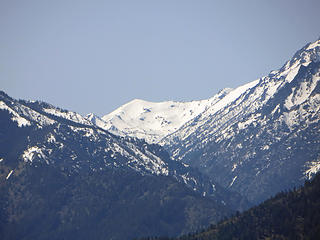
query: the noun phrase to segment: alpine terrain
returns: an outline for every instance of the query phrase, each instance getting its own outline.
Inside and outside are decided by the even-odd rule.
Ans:
[[[171,101],[156,103],[135,99],[101,118],[91,113],[85,117],[77,113],[55,107],[45,102],[16,100],[0,90],[0,239],[130,239],[148,236],[177,236],[213,224],[235,212],[244,210],[253,204],[261,203],[277,193],[300,185],[313,178],[320,168],[320,39],[305,46],[280,68],[261,78],[234,89],[225,88],[208,100],[185,102]],[[256,214],[255,210],[246,214],[237,216],[230,222],[245,222],[248,214]],[[214,232],[229,231],[230,220],[225,227],[214,228]],[[293,213],[295,219],[294,226],[301,227],[299,214]],[[302,191],[293,193],[299,200]],[[311,235],[315,236],[319,232],[313,231]]]
[[[160,237],[154,237],[142,238],[146,240],[222,240],[237,239],[241,240],[256,239],[281,239],[285,240],[298,239],[306,239],[315,240],[319,239],[320,235],[320,175],[318,174],[310,181],[306,181],[303,187],[284,192],[280,192],[274,197],[267,200],[259,205],[248,210],[242,213],[238,213],[234,216],[197,233],[185,235],[178,238]]]
[[[172,160],[167,152],[160,145],[150,144],[136,138],[127,138],[116,136],[92,123],[89,119],[70,111],[60,109],[44,102],[19,100],[14,99],[0,91],[0,233],[1,239],[64,239],[68,238],[87,239],[128,239],[148,235],[169,235],[174,236],[213,223],[237,209],[248,208],[248,202],[238,194],[225,189],[196,170],[184,163]]]
[[[278,70],[271,71],[268,75],[234,89],[224,89],[208,100],[188,102],[171,102],[153,103],[140,100],[132,101],[100,119],[99,126],[119,135],[127,135],[142,138],[149,142],[158,142],[168,150],[173,159],[196,168],[211,179],[224,187],[235,191],[248,198],[251,202],[258,203],[279,191],[303,184],[305,179],[310,179],[320,168],[320,112],[320,40],[308,44],[300,50]]]

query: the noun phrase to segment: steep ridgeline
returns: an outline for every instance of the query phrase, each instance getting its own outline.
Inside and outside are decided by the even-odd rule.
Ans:
[[[238,206],[237,202],[242,202],[244,207],[248,206],[246,201],[239,195],[226,190],[185,164],[172,160],[161,146],[147,143],[143,140],[116,136],[98,127],[87,119],[76,113],[56,108],[46,103],[16,100],[0,91],[0,216],[0,236],[6,236],[1,239],[60,239],[78,235],[77,239],[87,239],[95,235],[94,239],[126,239],[137,237],[146,231],[151,235],[161,235],[165,233],[175,235],[192,230],[216,221],[222,217],[231,213],[232,208]]]
[[[250,201],[257,203],[280,191],[303,183],[305,179],[310,179],[320,168],[320,64],[320,39],[315,42],[308,44],[294,55],[281,69],[272,72],[267,76],[232,91],[219,101],[182,126],[179,130],[163,139],[161,143],[170,151],[174,159],[185,163],[197,168],[225,187],[238,192],[248,197]],[[227,99],[236,91],[242,92],[231,101]]]

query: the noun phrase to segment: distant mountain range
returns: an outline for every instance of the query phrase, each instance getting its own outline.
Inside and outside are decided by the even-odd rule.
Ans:
[[[280,70],[271,71],[269,75],[234,89],[224,89],[208,100],[185,102],[171,102],[154,103],[141,100],[133,100],[101,118],[92,114],[85,116],[38,101],[15,100],[4,92],[0,92],[0,234],[5,239],[61,239],[66,238],[89,239],[131,239],[135,237],[163,235],[174,236],[196,230],[216,222],[238,210],[242,211],[265,200],[278,192],[303,184],[306,179],[311,179],[320,169],[320,39],[301,48]]]
[[[147,233],[151,235],[164,234],[177,235],[216,221],[238,209],[248,208],[249,202],[239,194],[225,189],[191,167],[171,159],[166,151],[160,145],[150,144],[136,138],[127,138],[116,136],[93,124],[87,119],[76,113],[60,109],[44,102],[17,100],[10,97],[5,92],[0,92],[0,192],[1,220],[0,235],[7,239],[60,239],[66,236],[75,236],[79,239],[87,239],[94,235],[96,239],[129,239]]]
[[[236,99],[217,111],[214,105],[183,126],[179,130],[162,140],[162,144],[169,150],[174,159],[181,161],[197,168],[211,178],[225,187],[233,190],[249,198],[251,202],[258,203],[282,190],[303,184],[305,179],[310,179],[320,168],[320,51],[320,40],[307,45],[296,53],[283,67],[256,81]]]
[[[140,100],[135,100],[102,117],[104,124],[98,125],[119,135],[128,135],[145,139],[150,142],[158,142],[168,150],[172,158],[196,168],[214,181],[225,187],[248,197],[251,202],[258,203],[281,190],[288,189],[303,183],[305,179],[310,179],[320,168],[320,111],[320,40],[308,44],[300,50],[278,70],[271,71],[269,75],[234,89],[224,89],[216,95],[207,100],[188,102],[171,102],[153,103]]]

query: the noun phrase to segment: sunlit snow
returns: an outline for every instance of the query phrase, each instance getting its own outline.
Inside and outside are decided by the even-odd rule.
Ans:
[[[230,187],[233,185],[238,176],[235,176],[232,180],[232,181],[229,186]]]
[[[28,126],[31,125],[29,121],[26,119],[22,117],[18,114],[14,110],[7,106],[4,102],[0,101],[0,109],[4,109],[9,111],[13,116],[12,119],[13,121],[17,122],[18,126],[20,127],[24,126]]]
[[[116,134],[132,136],[145,139],[149,142],[157,142],[164,137],[180,128],[183,124],[192,119],[209,107],[216,99],[210,98],[212,99],[198,101],[184,102],[178,102],[170,101],[157,103],[136,99],[126,104],[109,114],[102,117],[106,124],[104,126],[100,121],[98,125]]]
[[[13,171],[12,169],[7,176],[6,179],[7,181],[11,175],[12,175]]]
[[[22,157],[26,163],[28,161],[32,162],[35,157],[40,157],[45,158],[45,156],[41,149],[42,148],[36,147],[38,146],[35,146],[31,147],[24,151],[23,155],[22,156]]]
[[[307,163],[306,166],[307,170],[305,170],[304,175],[306,179],[311,179],[318,171],[319,173],[320,167],[320,158],[319,161],[315,161]]]

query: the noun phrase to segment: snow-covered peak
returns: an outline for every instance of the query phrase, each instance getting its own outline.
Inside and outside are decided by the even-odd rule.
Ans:
[[[227,134],[230,125],[239,123],[240,128],[245,128],[250,122],[255,122],[257,117],[254,113],[261,108],[275,97],[281,89],[287,88],[288,90],[281,92],[292,92],[283,101],[285,109],[290,110],[294,109],[298,106],[306,101],[312,96],[316,100],[315,89],[318,87],[319,77],[316,73],[311,77],[304,80],[299,77],[299,82],[292,82],[300,72],[300,76],[307,68],[312,68],[313,65],[318,63],[320,52],[320,39],[315,42],[307,45],[296,53],[280,70],[271,71],[269,75],[239,87],[230,91],[223,97],[218,100],[196,118],[185,124],[177,131],[162,139],[161,144],[173,144],[174,142],[189,141],[183,144],[190,146],[194,140],[198,138],[206,139],[199,144],[201,145],[221,133],[221,139],[231,135]],[[294,121],[293,113],[286,113],[283,118],[290,129],[299,122],[296,118]],[[181,155],[179,146],[174,154]],[[316,113],[318,108],[310,104]],[[248,120],[244,120],[247,116]],[[225,132],[221,131],[225,128]]]
[[[281,70],[286,70],[291,68],[295,65],[302,65],[306,66],[310,64],[312,62],[319,62],[320,60],[320,40],[317,40],[317,41],[307,44],[305,47],[300,50],[296,52],[292,59],[287,62],[283,67]]]
[[[275,94],[284,84],[289,83],[295,78],[302,66],[307,66],[312,62],[316,62],[320,60],[320,40],[308,44],[294,55],[292,59],[286,62],[284,66],[278,70],[272,71],[269,75],[243,85],[234,89],[228,88],[223,89],[211,98],[205,100],[186,102],[176,102],[172,101],[158,102],[151,102],[139,99],[135,99],[127,103],[110,113],[104,116],[98,121],[92,118],[91,122],[117,135],[126,135],[134,137],[142,138],[149,142],[154,143],[159,142],[165,137],[174,133],[184,125],[196,118],[200,114],[205,112],[208,117],[231,104],[247,91],[259,84],[263,87],[254,95],[258,97],[252,100],[252,104],[256,105],[256,102],[264,91],[266,95],[264,102]]]
[[[265,185],[286,188],[291,185],[300,183],[302,179],[311,177],[320,170],[319,148],[320,94],[320,40],[315,42],[308,44],[294,55],[294,57],[278,70],[272,71],[269,75],[231,91],[216,103],[192,120],[185,124],[177,131],[161,140],[160,144],[164,145],[174,159],[190,165],[211,176],[225,187],[229,188],[248,196],[250,200],[263,199],[268,194],[274,194],[274,190],[266,190],[260,191]]]
[[[152,143],[159,142],[164,137],[179,129],[185,123],[194,118],[213,104],[218,101],[231,91],[231,89],[223,89],[213,97],[209,99],[196,101],[184,102],[169,101],[159,102],[151,102],[139,99],[135,99],[125,104],[109,114],[102,117],[102,119],[105,123],[105,125],[101,127],[110,131],[115,134],[122,135],[126,135],[145,139],[147,141]]]
[[[312,43],[309,43],[306,48],[306,50],[310,50],[315,48],[320,47],[320,37],[318,40]]]
[[[135,99],[127,103],[110,113],[104,116],[101,119],[89,114],[87,118],[94,124],[113,133],[118,135],[135,137],[145,139],[147,142],[154,143],[160,142],[161,139],[173,133],[185,124],[193,119],[208,109],[211,109],[212,113],[217,111],[231,102],[241,95],[243,92],[257,84],[258,80],[252,82],[234,89],[230,88],[224,88],[211,98],[204,100],[185,102],[168,101],[160,102],[151,102],[139,99]]]
[[[209,99],[189,102],[177,102],[173,101],[157,102],[151,102],[139,99],[135,99],[125,104],[109,114],[102,117],[103,123],[99,125],[101,127],[117,135],[126,135],[134,137],[142,138],[151,143],[155,143],[160,142],[161,139],[173,133],[185,124],[193,119],[208,109],[211,109],[211,113],[215,112],[233,101],[243,93],[243,92],[257,84],[258,80],[233,89],[231,88],[225,88],[221,90],[215,95]]]
[[[290,83],[294,78],[298,72],[301,66],[307,67],[311,62],[319,62],[320,60],[320,40],[316,41],[308,44],[304,47],[295,53],[293,57],[289,60],[278,70],[271,71],[267,78],[271,78],[281,80],[285,80],[283,83],[289,82]]]

